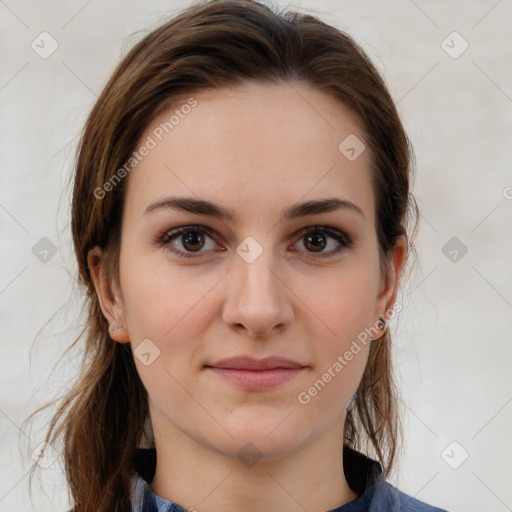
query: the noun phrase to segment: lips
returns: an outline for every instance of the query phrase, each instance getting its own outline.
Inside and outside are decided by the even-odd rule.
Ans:
[[[246,390],[259,391],[267,390],[281,385],[291,380],[302,373],[308,367],[295,361],[283,357],[271,356],[260,360],[247,356],[239,356],[220,360],[210,365],[205,365],[205,369],[212,375]]]
[[[278,368],[299,369],[305,367],[304,365],[289,359],[276,356],[271,356],[259,360],[249,356],[239,356],[220,360],[210,365],[205,365],[208,367],[228,369],[261,371],[266,370],[270,370]]]

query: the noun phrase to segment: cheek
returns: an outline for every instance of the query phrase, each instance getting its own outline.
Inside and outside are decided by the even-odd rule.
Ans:
[[[164,262],[147,261],[142,264],[143,259],[133,258],[129,273],[125,276],[126,317],[138,372],[151,400],[162,410],[186,410],[193,414],[194,405],[186,391],[195,388],[197,375],[204,360],[205,344],[212,321],[212,302],[220,276],[204,273],[200,276],[192,274],[199,272],[197,268],[174,268]],[[143,358],[138,359],[137,354],[142,351],[143,342],[148,345],[151,356],[151,364],[147,365]]]
[[[129,293],[125,294],[127,301],[127,317],[137,370],[150,398],[160,410],[171,410],[189,411],[194,408],[194,404],[186,390],[194,389],[197,372],[202,362],[201,355],[207,335],[208,326],[211,322],[208,292],[215,283],[199,279],[192,281],[188,272],[171,271],[170,267],[152,267],[152,269],[138,274],[142,279],[133,280],[133,285]],[[137,357],[139,343],[149,343],[145,340],[151,340],[150,351],[157,354],[149,365]]]
[[[335,279],[327,281],[317,288],[312,300],[308,305],[312,311],[318,312],[321,322],[316,322],[320,332],[309,332],[310,338],[315,341],[316,363],[314,374],[309,391],[305,389],[307,395],[305,401],[311,400],[319,410],[333,404],[346,404],[355,392],[364,371],[372,339],[368,331],[375,321],[373,317],[378,285],[378,267],[367,260],[362,260],[339,272]]]
[[[322,330],[325,336],[332,338],[329,344],[333,351],[342,349],[347,342],[355,338],[366,328],[373,324],[376,319],[373,318],[376,300],[378,294],[379,276],[377,263],[361,258],[359,262],[355,257],[350,263],[322,279],[311,278],[310,282],[304,283],[303,292],[307,298],[305,302],[312,312],[316,313],[321,320],[323,325]],[[309,288],[312,292],[306,293]]]
[[[147,338],[153,339],[159,344],[165,340],[184,339],[178,333],[186,332],[185,338],[193,338],[196,331],[200,331],[202,322],[205,318],[205,311],[208,301],[208,295],[218,280],[218,276],[211,273],[201,273],[197,268],[173,267],[165,262],[161,256],[156,262],[154,257],[133,257],[125,259],[127,272],[121,277],[123,284],[123,294],[125,298],[125,313],[132,340],[136,345],[140,340]]]
[[[371,339],[366,330],[371,324],[369,308],[361,307],[368,302],[368,296],[359,289],[358,293],[343,295],[338,292],[322,311],[322,316],[324,323],[329,325],[329,334],[325,336],[315,336],[311,331],[310,336],[314,341],[315,357],[315,363],[308,381],[301,389],[296,398],[298,403],[314,416],[324,417],[326,422],[333,422],[354,395],[361,380],[367,362]]]
[[[312,339],[318,340],[315,345],[317,365],[314,370],[316,375],[335,393],[334,389],[343,390],[354,387],[352,394],[355,390],[364,370],[371,341],[369,336],[365,332],[371,324],[371,313],[370,306],[372,302],[360,288],[357,293],[343,294],[331,295],[332,299],[322,310],[322,318],[329,329],[328,336],[316,337],[311,333]],[[328,399],[329,392],[324,398]]]

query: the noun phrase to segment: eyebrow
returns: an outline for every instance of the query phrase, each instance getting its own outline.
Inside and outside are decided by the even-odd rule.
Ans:
[[[168,197],[151,203],[145,210],[144,215],[146,215],[156,211],[169,209],[188,212],[194,214],[211,216],[223,220],[233,221],[235,218],[235,213],[231,210],[209,201],[192,197]],[[366,221],[364,213],[360,207],[354,203],[346,199],[334,197],[317,200],[313,200],[293,205],[281,212],[280,220],[291,220],[310,215],[325,213],[341,209],[347,209],[357,213]]]

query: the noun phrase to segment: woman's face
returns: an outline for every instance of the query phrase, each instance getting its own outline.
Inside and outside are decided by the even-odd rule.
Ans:
[[[370,157],[359,121],[343,104],[304,84],[281,84],[275,85],[246,85],[231,89],[203,91],[163,112],[150,124],[138,144],[140,160],[127,178],[122,227],[118,300],[110,311],[125,328],[111,333],[117,341],[131,341],[136,366],[148,394],[155,435],[179,433],[209,449],[234,457],[249,441],[265,459],[277,458],[307,446],[329,432],[342,433],[346,406],[356,390],[366,364],[370,342],[361,343],[361,336],[395,301],[397,274],[380,275],[375,222],[374,197],[370,176]],[[265,369],[235,369],[218,361],[238,356],[257,359],[283,357],[295,368],[279,369],[285,363],[273,361]],[[187,227],[184,233],[172,233],[179,227]],[[201,207],[202,213],[188,211]],[[310,235],[304,231],[315,225]]]

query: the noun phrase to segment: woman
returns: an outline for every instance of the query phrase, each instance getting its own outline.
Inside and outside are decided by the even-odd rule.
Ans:
[[[86,354],[82,373],[50,424],[47,441],[53,443],[62,436],[66,473],[76,511],[318,511],[440,511],[399,491],[386,481],[397,459],[400,429],[391,362],[391,339],[386,323],[400,308],[395,299],[411,244],[410,215],[417,211],[408,187],[412,150],[386,86],[364,52],[346,34],[310,16],[293,13],[279,14],[251,0],[217,0],[193,6],[149,34],[131,50],[115,71],[90,114],[78,148],[73,196],[72,227],[80,280],[87,292]]]

